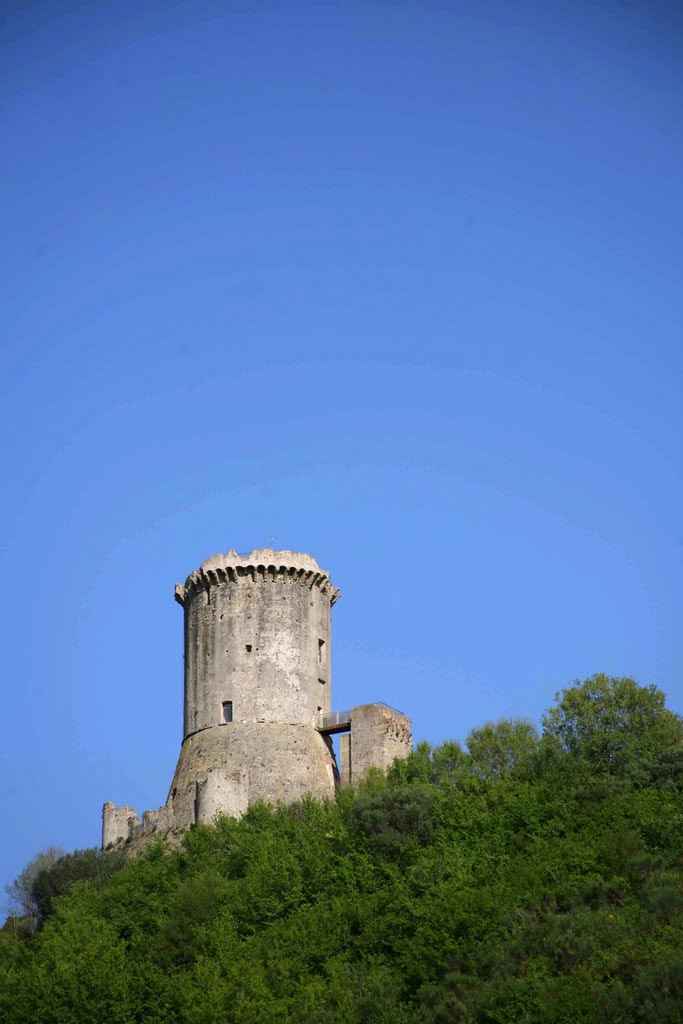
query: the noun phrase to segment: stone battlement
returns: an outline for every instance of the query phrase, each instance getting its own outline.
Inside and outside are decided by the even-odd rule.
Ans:
[[[277,551],[266,548],[254,550],[248,554],[239,554],[233,548],[225,554],[217,554],[205,560],[200,567],[189,575],[184,584],[175,584],[175,598],[182,606],[190,594],[198,590],[204,590],[213,585],[242,580],[273,582],[293,581],[311,588],[318,587],[333,605],[340,595],[340,591],[334,586],[325,570],[321,569],[313,557],[305,553],[295,553],[288,550]]]

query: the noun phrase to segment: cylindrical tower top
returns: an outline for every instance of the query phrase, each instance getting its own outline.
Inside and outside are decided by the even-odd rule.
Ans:
[[[339,594],[326,573],[309,554],[257,549],[244,556],[233,550],[209,558],[176,589],[176,598],[185,611],[185,737],[206,729],[232,726],[225,736],[237,735],[237,727],[246,725],[297,724],[313,728],[317,713],[331,709],[330,609]]]
[[[316,560],[310,554],[265,548],[255,549],[248,553],[239,553],[232,548],[225,554],[216,554],[205,560],[200,567],[189,575],[184,584],[175,584],[175,598],[182,606],[193,591],[205,589],[213,584],[235,582],[238,578],[248,576],[252,578],[284,574],[317,588],[327,596],[333,605],[341,593],[332,583],[326,571],[320,568]]]

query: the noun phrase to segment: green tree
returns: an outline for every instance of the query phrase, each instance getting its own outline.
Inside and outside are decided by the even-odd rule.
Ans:
[[[474,770],[485,778],[496,778],[522,768],[528,767],[538,747],[539,740],[537,726],[525,719],[503,719],[495,723],[488,722],[483,726],[470,732],[466,740]]]
[[[683,744],[683,718],[665,707],[665,694],[654,685],[642,686],[629,677],[616,678],[598,673],[583,682],[577,682],[557,695],[555,706],[543,716],[544,737],[576,758],[588,761],[596,771],[611,774],[621,774],[625,769],[652,768],[655,762],[660,761],[665,750],[680,749]]]
[[[40,919],[40,908],[35,891],[36,880],[42,872],[50,869],[65,853],[60,847],[50,846],[33,857],[13,882],[6,885],[5,890],[9,898],[10,912],[15,916],[23,919],[25,925],[29,931],[34,931],[38,926]]]
[[[101,917],[94,892],[86,886],[77,886],[71,896],[61,902],[59,910],[45,928],[35,935],[31,958],[27,961],[22,984],[16,987],[16,1001],[13,1018],[19,1024],[29,1021],[33,1024],[83,1024],[87,1021],[106,1021],[112,1024],[133,1024],[132,980],[136,975],[123,941],[112,924]]]
[[[433,843],[435,830],[435,794],[432,788],[412,786],[403,788],[388,789],[366,797],[360,797],[354,805],[353,820],[356,830],[366,836],[371,849],[390,859],[404,860],[416,851]]]
[[[89,848],[61,856],[50,866],[39,871],[33,882],[32,889],[32,897],[38,916],[38,923],[42,924],[52,912],[54,899],[66,893],[77,882],[86,881],[98,888],[105,887],[113,872],[124,866],[127,856],[121,851],[100,851],[95,848]]]

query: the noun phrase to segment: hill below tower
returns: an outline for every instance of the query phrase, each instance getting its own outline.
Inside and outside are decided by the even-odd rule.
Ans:
[[[433,749],[427,744],[326,801],[308,798],[275,808],[257,801],[238,819],[224,815],[185,830],[180,849],[168,850],[163,837],[133,861],[110,852],[83,851],[61,858],[50,869],[23,878],[27,916],[9,919],[0,935],[0,1018],[8,1024],[43,1022],[138,1024],[248,1024],[289,1021],[299,1024],[436,1024],[440,1022],[527,1024],[678,1024],[683,1000],[683,792],[683,722],[665,707],[663,693],[628,680],[596,676],[566,689],[544,717],[542,732],[525,720],[489,723],[471,732],[465,746],[452,742]]]

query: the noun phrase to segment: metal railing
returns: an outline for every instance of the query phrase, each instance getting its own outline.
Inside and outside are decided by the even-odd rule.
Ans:
[[[323,731],[351,725],[351,709],[346,710],[326,712],[319,712],[316,717],[316,728]]]
[[[376,701],[372,703],[383,705],[382,706],[386,707],[400,715],[404,715],[405,713],[384,701]]]

